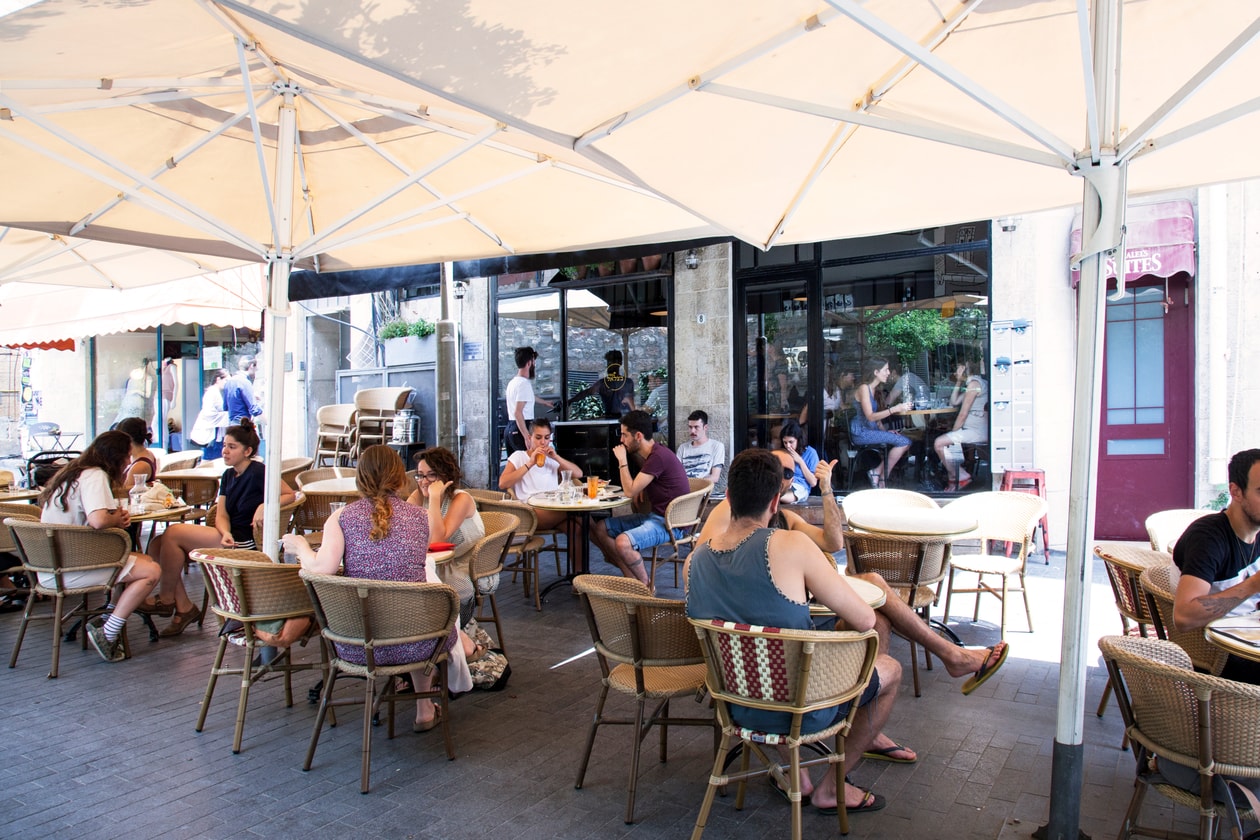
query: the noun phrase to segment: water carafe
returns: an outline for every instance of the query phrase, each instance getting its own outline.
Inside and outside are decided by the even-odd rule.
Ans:
[[[133,476],[134,482],[133,486],[129,491],[130,514],[134,515],[144,513],[144,503],[143,498],[146,491],[146,478],[142,475]]]

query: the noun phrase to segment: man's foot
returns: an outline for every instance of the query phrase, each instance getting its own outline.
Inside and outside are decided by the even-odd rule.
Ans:
[[[886,805],[886,800],[880,795],[862,789],[848,782],[847,777],[844,786],[844,793],[847,812],[851,814],[866,811],[877,811],[883,809]],[[822,815],[835,815],[839,811],[836,804],[820,804],[815,797],[814,803],[816,810]]]
[[[998,651],[999,656],[1001,649],[1005,649],[1007,643],[1003,642],[990,648],[955,648],[962,657],[955,662],[945,662],[947,673],[954,678],[964,677],[978,674],[988,661],[994,658],[994,650]]]
[[[125,660],[125,653],[118,639],[111,641],[106,637],[104,629],[101,625],[92,623],[87,626],[87,636],[93,647],[106,662],[119,662]]]
[[[961,690],[964,695],[969,695],[995,674],[1004,663],[1009,653],[1009,646],[1004,641],[999,644],[986,649],[986,656],[978,671],[964,683]]]
[[[882,735],[863,754],[863,758],[901,764],[912,764],[917,762],[918,757],[914,750],[899,745],[886,736]],[[877,743],[882,740],[885,744]]]

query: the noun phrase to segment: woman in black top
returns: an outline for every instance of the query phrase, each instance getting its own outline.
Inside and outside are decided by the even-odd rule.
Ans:
[[[265,468],[262,462],[252,459],[259,446],[259,438],[251,419],[245,417],[240,424],[227,428],[223,443],[223,461],[227,468],[222,475],[214,527],[188,523],[172,525],[150,545],[150,552],[160,563],[162,570],[161,593],[167,598],[144,603],[138,610],[153,615],[172,616],[172,622],[160,632],[161,636],[177,636],[191,623],[200,618],[201,611],[188,597],[182,581],[182,570],[190,552],[196,549],[220,547],[227,548],[254,549],[253,524],[262,521]],[[281,481],[280,504],[287,504],[295,498],[295,492]]]

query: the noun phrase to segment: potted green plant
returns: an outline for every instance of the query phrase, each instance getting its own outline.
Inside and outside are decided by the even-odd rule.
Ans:
[[[386,366],[396,366],[436,362],[436,323],[423,318],[414,321],[398,318],[387,323],[379,329],[378,336],[384,346]]]

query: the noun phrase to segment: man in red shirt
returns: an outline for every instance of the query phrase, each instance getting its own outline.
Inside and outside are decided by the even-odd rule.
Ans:
[[[665,446],[657,445],[653,439],[653,420],[651,415],[641,409],[626,413],[621,419],[620,444],[612,449],[617,462],[618,482],[629,497],[633,498],[644,495],[651,506],[651,512],[595,521],[592,526],[591,538],[608,562],[614,565],[627,577],[633,577],[653,589],[652,581],[648,579],[641,552],[669,540],[670,536],[665,524],[664,515],[670,501],[691,491],[687,475],[677,456]],[[643,461],[637,476],[631,477],[627,459],[631,453]]]

